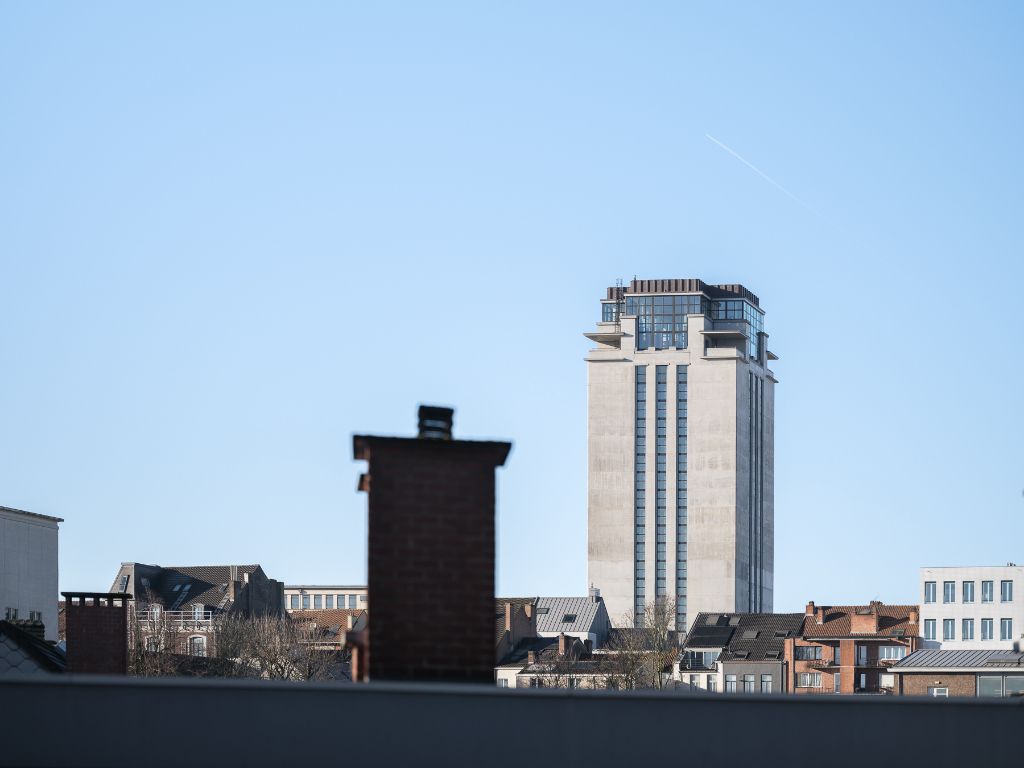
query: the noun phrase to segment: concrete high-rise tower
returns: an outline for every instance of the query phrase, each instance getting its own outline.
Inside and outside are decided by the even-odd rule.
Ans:
[[[773,608],[774,525],[773,495],[774,377],[766,363],[776,358],[768,349],[758,297],[740,285],[710,285],[695,279],[634,280],[627,286],[608,289],[596,331],[584,334],[598,345],[587,355],[589,388],[588,445],[589,452],[588,565],[590,583],[601,590],[613,622],[643,614],[645,604],[660,600],[675,602],[676,628],[682,631],[699,612],[770,612]]]

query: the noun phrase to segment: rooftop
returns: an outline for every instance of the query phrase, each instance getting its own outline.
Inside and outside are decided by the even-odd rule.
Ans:
[[[685,641],[685,648],[702,649],[722,648],[719,661],[775,661],[783,657],[785,638],[798,636],[804,618],[804,614],[738,613],[699,613]]]
[[[602,632],[606,629],[607,614],[603,601],[599,596],[596,600],[586,596],[582,597],[539,597],[537,603],[537,632],[542,633],[583,633]]]
[[[821,606],[808,605],[808,614],[804,618],[802,635],[807,638],[877,637],[882,638],[920,636],[918,622],[910,622],[911,614],[918,612],[918,605],[887,605],[876,601],[867,605]],[[878,618],[877,632],[852,631],[852,616],[857,615],[867,616],[876,614]],[[822,613],[823,622],[819,623],[816,615],[810,615],[811,608]]]
[[[0,506],[0,512],[17,514],[58,523],[64,522],[64,518],[55,517],[27,511],[4,506]]]
[[[925,649],[916,651],[897,662],[893,667],[901,670],[916,669],[939,669],[997,667],[1013,667],[1024,666],[1024,654],[1015,651],[1003,650],[967,650]]]
[[[693,278],[674,278],[676,279],[633,280],[625,287],[608,287],[607,300],[614,300],[625,294],[657,294],[702,293],[710,298],[745,299],[755,306],[759,307],[759,300],[757,296],[740,284],[708,284],[701,280]]]

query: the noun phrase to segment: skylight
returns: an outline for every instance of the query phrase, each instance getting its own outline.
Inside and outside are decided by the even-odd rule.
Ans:
[[[568,613],[563,616],[563,623],[574,623],[577,618],[577,614],[572,614]]]

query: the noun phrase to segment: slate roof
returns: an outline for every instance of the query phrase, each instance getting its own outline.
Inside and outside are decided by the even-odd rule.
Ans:
[[[499,667],[520,667],[525,665],[530,651],[543,655],[546,650],[553,648],[557,652],[558,639],[551,637],[535,637],[521,640],[512,651],[500,660]]]
[[[824,623],[818,624],[814,616],[805,616],[802,633],[804,637],[810,639],[821,638],[876,637],[880,638],[897,637],[902,632],[904,637],[919,636],[919,624],[910,622],[910,612],[919,610],[917,605],[888,605],[876,603],[872,605],[848,606],[817,606],[824,609]],[[859,611],[873,608],[877,609],[879,617],[878,633],[851,633],[851,615]]]
[[[537,633],[593,633],[603,635],[608,629],[607,611],[601,598],[594,600],[586,596],[581,597],[539,597],[537,604]]]
[[[42,670],[49,672],[64,672],[66,667],[66,658],[62,650],[7,621],[0,621],[0,668],[30,673]]]
[[[1024,666],[1024,654],[1009,650],[969,650],[921,649],[898,661],[892,668],[901,670],[926,668],[931,669],[944,669],[1017,666]]]
[[[200,604],[215,609],[225,610],[230,607],[227,589],[233,565],[160,567],[136,563],[127,563],[122,566],[110,592],[125,591],[134,594],[136,599],[158,604],[168,611],[186,610],[189,606]],[[251,574],[260,569],[260,565],[237,565],[237,579],[244,582],[244,574]],[[129,568],[131,573],[131,580],[138,579],[138,584],[129,583],[122,591],[120,583]]]
[[[686,637],[684,645],[688,649],[721,648],[720,661],[732,661],[753,662],[780,660],[783,656],[785,638],[799,635],[805,615],[798,613],[786,614],[764,613],[699,613]]]

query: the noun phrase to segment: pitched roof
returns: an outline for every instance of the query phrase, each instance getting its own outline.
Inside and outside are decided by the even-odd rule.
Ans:
[[[244,574],[251,574],[261,569],[259,565],[168,566],[164,567],[133,563],[123,564],[119,575],[126,575],[126,567],[131,569],[132,578],[138,578],[139,584],[128,584],[123,590],[119,583],[122,579],[116,579],[111,592],[127,591],[134,594],[136,598],[160,604],[164,609],[172,611],[184,610],[193,605],[201,605],[225,610],[231,606],[227,586],[231,578],[232,568],[237,569],[237,579],[244,580]]]
[[[0,621],[0,638],[8,642],[0,642],[0,655],[5,663],[1,665],[11,670],[30,665],[22,670],[29,673],[40,669],[50,672],[64,672],[66,665],[66,658],[64,653],[54,645],[39,638],[8,621]]]
[[[608,628],[607,612],[600,597],[593,599],[584,595],[583,597],[539,597],[537,603],[537,632],[542,633],[602,633]]]
[[[540,655],[548,648],[553,648],[557,651],[558,638],[550,637],[534,637],[521,640],[514,649],[501,659],[497,666],[506,667],[520,667],[525,665],[530,651]]]
[[[289,615],[293,621],[302,622],[310,622],[319,628],[325,629],[327,634],[336,636],[349,630],[349,618],[352,618],[352,629],[357,630],[361,628],[360,624],[365,624],[366,609],[326,609],[320,610],[292,611]]]
[[[771,661],[782,659],[785,639],[799,634],[804,615],[799,613],[785,614],[763,613],[699,613],[685,640],[685,648],[721,648],[720,661]]]
[[[875,602],[867,605],[831,606],[816,606],[824,612],[824,621],[819,625],[815,616],[804,616],[802,635],[806,638],[878,637],[882,638],[919,636],[918,623],[910,623],[910,613],[919,610],[917,605],[888,605]],[[873,633],[851,632],[852,616],[859,612],[877,610],[878,618],[878,631]]]
[[[961,650],[939,649],[923,649],[914,652],[897,662],[892,668],[902,670],[927,668],[934,669],[973,668],[991,666],[1024,666],[1024,654],[1008,650]]]

